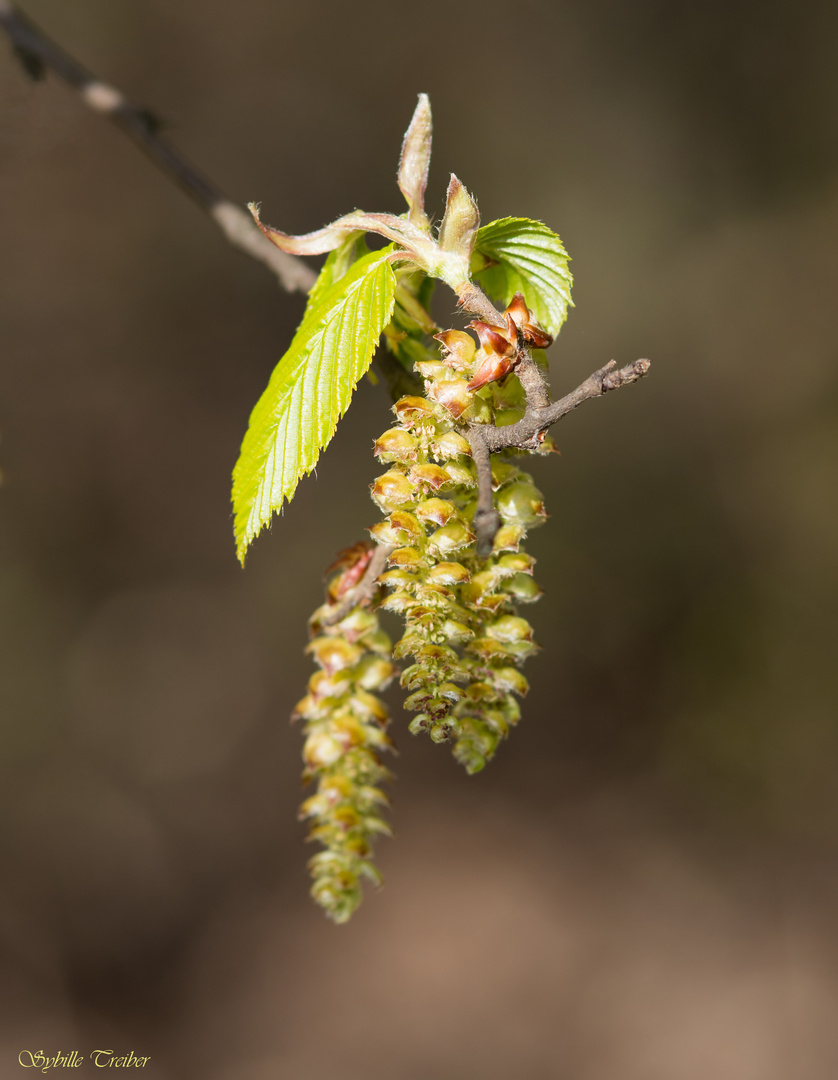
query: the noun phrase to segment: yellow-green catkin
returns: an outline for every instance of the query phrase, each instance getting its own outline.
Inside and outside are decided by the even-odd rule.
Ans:
[[[369,531],[376,543],[394,546],[388,569],[378,580],[392,591],[381,606],[404,616],[405,632],[394,648],[394,660],[413,659],[400,678],[408,693],[406,708],[417,713],[409,728],[414,735],[425,730],[435,742],[451,742],[455,756],[471,774],[482,769],[520,716],[519,699],[529,687],[519,667],[536,649],[530,624],[518,614],[518,606],[536,600],[541,592],[531,577],[534,560],[520,548],[528,530],[546,518],[542,498],[529,475],[496,454],[492,459],[493,494],[502,523],[489,558],[478,557],[473,519],[476,507],[477,479],[465,433],[465,423],[511,423],[521,417],[524,403],[520,384],[514,374],[473,394],[466,387],[480,355],[468,335],[449,331],[442,359],[422,359],[414,365],[425,381],[425,396],[403,396],[394,406],[397,423],[377,440],[374,453],[388,468],[372,485],[372,497],[386,517]]]
[[[386,732],[388,710],[375,692],[385,688],[397,671],[390,659],[392,648],[390,638],[381,630],[376,612],[362,605],[351,608],[336,624],[330,624],[341,590],[340,577],[330,585],[330,601],[315,612],[310,623],[312,638],[307,650],[320,668],[309,680],[307,696],[296,706],[295,715],[305,720],[304,782],[317,782],[317,792],[302,803],[299,816],[310,821],[309,839],[322,843],[324,849],[310,860],[313,898],[336,923],[346,922],[360,902],[363,878],[380,885],[382,876],[372,861],[372,843],[378,835],[391,833],[380,812],[388,801],[379,784],[390,776],[378,757],[381,751],[392,746]]]

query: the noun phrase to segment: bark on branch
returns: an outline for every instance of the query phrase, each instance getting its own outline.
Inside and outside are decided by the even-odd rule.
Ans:
[[[636,381],[646,375],[651,365],[648,359],[640,359],[618,370],[613,360],[592,374],[574,390],[555,402],[551,402],[544,379],[531,357],[527,353],[515,369],[523,384],[527,399],[527,408],[521,420],[507,426],[471,425],[467,433],[477,471],[478,487],[478,504],[474,519],[478,544],[478,553],[484,557],[491,553],[494,537],[500,526],[500,518],[493,506],[490,454],[510,448],[536,450],[544,432],[585,401],[602,396],[607,392]]]
[[[495,452],[512,447],[524,449],[538,449],[539,435],[587,400],[602,396],[607,392],[636,381],[647,374],[651,365],[648,359],[640,359],[621,369],[616,369],[616,364],[613,360],[592,374],[575,389],[557,401],[541,405],[530,405],[528,396],[528,405],[524,417],[516,423],[501,427],[485,425],[484,437],[490,451]]]
[[[309,292],[316,278],[315,273],[299,259],[279,250],[256,227],[248,211],[228,198],[160,134],[160,120],[148,110],[134,105],[116,88],[95,78],[85,68],[50,39],[8,0],[0,0],[0,24],[10,38],[17,56],[30,76],[40,80],[49,69],[74,89],[88,106],[114,123],[172,180],[215,221],[231,244],[266,266],[274,273],[285,290]]]

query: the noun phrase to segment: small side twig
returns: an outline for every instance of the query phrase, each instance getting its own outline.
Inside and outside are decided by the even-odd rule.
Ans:
[[[585,401],[602,396],[607,392],[636,381],[646,375],[652,365],[648,359],[641,359],[619,370],[613,360],[591,375],[574,390],[557,401],[550,402],[545,383],[531,357],[529,363],[540,383],[540,388],[534,381],[533,371],[527,368],[526,381],[522,378],[527,395],[527,408],[522,419],[510,425],[500,427],[490,424],[469,426],[468,436],[478,475],[478,508],[474,518],[478,543],[478,553],[485,557],[491,552],[494,537],[500,525],[500,519],[493,507],[490,462],[491,453],[513,448],[534,450],[538,448],[541,434]],[[521,375],[520,366],[515,370]],[[537,399],[545,403],[536,404]]]
[[[544,405],[528,406],[523,418],[515,423],[501,427],[486,424],[484,436],[491,452],[513,447],[525,449],[537,449],[540,434],[560,420],[584,401],[602,396],[609,391],[636,381],[647,374],[651,365],[648,359],[640,359],[617,371],[613,360],[592,374],[574,390],[557,401]]]
[[[88,106],[114,123],[172,180],[216,222],[232,245],[268,267],[276,276],[284,290],[309,292],[316,278],[315,273],[299,259],[280,250],[262,235],[246,210],[229,199],[160,134],[160,122],[150,111],[134,105],[116,88],[95,78],[85,68],[50,39],[8,0],[0,0],[0,25],[6,31],[23,66],[32,78],[41,78],[46,70],[52,71],[75,90]]]
[[[377,586],[377,579],[384,570],[390,555],[396,549],[391,545],[378,545],[374,549],[368,565],[361,579],[356,586],[349,590],[337,605],[322,621],[322,625],[331,626],[341,621],[355,607],[363,603],[372,596]]]

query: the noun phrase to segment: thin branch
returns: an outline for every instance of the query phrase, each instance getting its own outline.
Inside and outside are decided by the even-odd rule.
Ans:
[[[340,602],[322,621],[322,626],[332,626],[339,622],[348,615],[351,610],[367,601],[373,594],[377,586],[377,579],[384,570],[390,555],[396,548],[392,545],[376,545],[363,576],[356,586],[348,591]]]
[[[459,305],[465,311],[478,316],[489,325],[499,327],[505,327],[505,320],[503,316],[494,306],[482,290],[474,283],[469,281],[457,290]]]
[[[538,448],[541,434],[585,401],[602,396],[607,392],[636,381],[646,375],[651,365],[649,360],[641,359],[621,369],[617,369],[613,360],[590,376],[574,390],[555,402],[539,405],[531,403],[530,391],[527,395],[528,404],[524,417],[516,423],[500,427],[493,425],[472,425],[467,432],[478,474],[478,509],[474,518],[478,541],[478,553],[485,557],[491,550],[493,541],[500,524],[499,517],[492,518],[485,510],[493,508],[490,466],[481,464],[484,458],[489,462],[491,453],[511,448],[534,450]],[[546,396],[546,385],[531,357],[530,362],[538,374],[543,392]],[[533,396],[540,396],[541,392],[534,389]]]
[[[473,425],[469,428],[468,435],[473,460],[476,466],[478,485],[478,497],[477,506],[474,516],[474,524],[478,539],[477,554],[484,559],[490,555],[494,538],[501,526],[501,517],[494,505],[492,490],[491,455],[485,436],[485,425]]]
[[[528,407],[523,418],[513,424],[501,427],[485,425],[484,437],[491,452],[513,447],[524,449],[534,449],[538,447],[540,434],[560,420],[584,401],[602,396],[609,391],[634,382],[646,375],[652,365],[648,359],[641,359],[617,371],[613,360],[590,376],[574,390],[557,401],[543,406]]]
[[[8,34],[18,58],[31,78],[40,79],[50,69],[72,87],[89,107],[112,121],[221,228],[230,243],[272,270],[285,290],[309,292],[317,275],[299,259],[279,249],[262,234],[246,210],[229,199],[159,133],[160,122],[152,113],[131,103],[119,90],[99,80],[53,42],[8,0],[0,0],[0,25]],[[478,474],[478,504],[475,516],[479,553],[484,557],[490,553],[493,539],[500,526],[500,516],[494,507],[491,482],[491,454],[507,448],[538,449],[541,434],[584,401],[641,378],[649,371],[650,361],[641,359],[618,371],[614,360],[590,376],[580,386],[557,402],[551,402],[546,380],[527,349],[520,345],[515,370],[525,391],[527,406],[524,417],[512,426],[471,425],[467,432]],[[340,621],[352,608],[372,596],[378,575],[382,572],[392,548],[378,546],[361,581],[328,616],[327,625]],[[467,282],[457,290],[461,308],[500,328],[506,320],[475,282]],[[395,361],[388,357],[379,361],[388,384],[411,378],[407,372],[394,372]]]
[[[525,394],[528,409],[544,408],[552,404],[545,375],[535,362],[529,349],[524,346],[519,348],[519,352],[514,371],[521,383]]]
[[[7,0],[0,0],[0,24],[11,39],[15,52],[29,75],[39,79],[50,69],[73,88],[90,108],[111,120],[172,180],[216,222],[232,245],[268,267],[276,276],[284,290],[309,292],[316,278],[315,273],[300,260],[280,250],[262,235],[245,209],[230,200],[159,133],[160,122],[152,113],[131,103],[118,89],[98,80],[50,39]]]

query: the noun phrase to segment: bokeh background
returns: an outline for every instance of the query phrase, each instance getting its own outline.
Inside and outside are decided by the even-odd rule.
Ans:
[[[394,168],[417,91],[430,93],[437,125],[429,205],[439,211],[451,170],[477,195],[485,221],[511,213],[540,218],[558,230],[574,259],[576,307],[550,356],[554,392],[571,388],[607,360],[653,359],[649,379],[579,410],[554,430],[563,457],[533,465],[553,517],[529,543],[546,596],[530,613],[544,650],[530,664],[525,719],[485,774],[468,779],[443,749],[411,738],[394,694],[396,840],[379,846],[387,883],[344,928],[331,926],[308,901],[302,826],[298,825],[300,733],[286,719],[309,675],[304,623],[321,598],[323,568],[378,518],[366,491],[376,472],[370,445],[389,420],[387,391],[365,382],[318,469],[240,571],[233,554],[228,479],[249,412],[295,326],[303,303],[242,254],[123,138],[54,79],[31,84],[0,40],[1,607],[0,842],[0,1076],[19,1076],[18,1051],[112,1048],[152,1056],[145,1075],[168,1080],[707,1080],[832,1080],[838,1073],[837,451],[838,7],[822,2],[539,0],[427,3],[243,0],[26,0],[25,10],[95,73],[164,115],[170,137],[237,201],[262,200],[267,221],[299,233],[356,207],[401,212]]]

